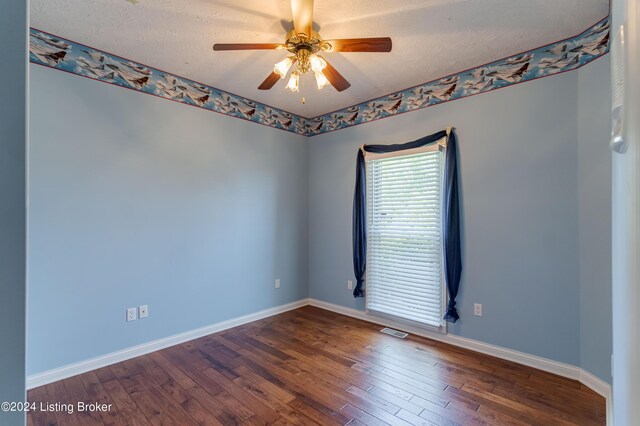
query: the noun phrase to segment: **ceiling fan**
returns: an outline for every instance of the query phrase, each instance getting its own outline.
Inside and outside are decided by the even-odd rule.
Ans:
[[[299,91],[300,75],[312,71],[315,75],[317,86],[319,90],[330,84],[339,92],[346,90],[351,84],[322,56],[317,53],[346,52],[391,52],[392,44],[390,37],[339,39],[333,39],[323,40],[319,33],[312,29],[314,0],[291,0],[291,5],[294,29],[288,32],[284,43],[249,43],[227,44],[213,44],[213,51],[248,50],[266,50],[275,49],[288,51],[291,55],[275,65],[273,72],[259,85],[258,90],[270,90],[279,79],[284,79],[291,68],[296,64],[296,69],[292,72],[286,88],[295,92]]]

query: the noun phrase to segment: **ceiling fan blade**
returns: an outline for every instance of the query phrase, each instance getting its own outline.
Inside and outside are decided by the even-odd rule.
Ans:
[[[280,76],[274,72],[272,72],[260,85],[258,88],[260,90],[267,90],[271,89],[280,78]]]
[[[216,51],[246,50],[265,50],[276,49],[281,46],[281,44],[273,43],[246,43],[224,44],[218,44],[213,44],[213,50]]]
[[[295,32],[297,34],[303,33],[309,35],[310,37],[313,23],[313,12],[314,0],[291,0],[291,4],[292,14]]]
[[[324,75],[338,92],[341,92],[349,88],[351,85],[324,57],[326,64],[326,68],[324,68],[323,73]]]
[[[332,47],[328,52],[390,52],[392,49],[392,42],[390,37],[379,37],[375,38],[365,38],[343,39],[324,40],[329,43],[330,43]]]

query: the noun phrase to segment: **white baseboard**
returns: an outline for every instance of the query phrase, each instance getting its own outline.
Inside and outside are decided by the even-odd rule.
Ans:
[[[406,325],[402,323],[368,314],[366,312],[314,299],[310,299],[310,304],[314,306],[370,322],[399,329],[417,335],[449,344],[518,363],[575,380],[579,380],[581,376],[581,369],[577,367],[517,351],[450,334],[443,334]]]
[[[607,425],[613,425],[613,417],[612,419],[613,409],[612,388],[610,384],[597,377],[588,371],[581,369],[580,372],[580,378],[577,380],[584,385],[605,398],[606,402]]]
[[[30,389],[80,374],[106,366],[182,343],[211,334],[298,308],[309,304],[308,298],[267,309],[251,314],[245,315],[197,329],[192,330],[149,342],[94,358],[82,361],[32,375],[26,377],[26,388]]]
[[[310,298],[300,300],[221,322],[204,327],[156,340],[87,360],[28,376],[26,380],[27,390],[119,362],[241,325],[275,315],[307,305],[311,305],[358,319],[402,330],[413,334],[514,362],[578,381],[606,399],[607,407],[607,424],[611,424],[611,386],[592,374],[578,367],[509,349],[454,335],[425,330],[388,319],[370,315],[363,311]]]
[[[510,349],[485,343],[475,340],[450,334],[443,334],[406,325],[400,322],[370,315],[363,311],[314,299],[309,299],[310,305],[366,321],[398,329],[413,334],[442,342],[524,365],[574,380],[578,381],[606,399],[607,407],[607,424],[613,424],[610,419],[611,407],[611,385],[579,367],[528,354]]]

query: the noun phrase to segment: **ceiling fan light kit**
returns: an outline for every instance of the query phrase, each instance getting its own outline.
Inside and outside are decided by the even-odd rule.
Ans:
[[[267,49],[286,50],[292,55],[275,64],[273,71],[260,85],[257,89],[264,90],[270,90],[278,80],[285,78],[290,70],[296,65],[285,88],[295,92],[300,92],[300,76],[310,71],[314,73],[318,91],[331,84],[339,93],[352,85],[325,59],[317,54],[321,52],[325,53],[340,52],[391,52],[392,44],[390,37],[345,39],[323,40],[319,33],[312,30],[313,18],[313,0],[291,0],[294,29],[287,33],[284,44],[263,43],[213,44],[213,51],[244,50],[263,50]]]

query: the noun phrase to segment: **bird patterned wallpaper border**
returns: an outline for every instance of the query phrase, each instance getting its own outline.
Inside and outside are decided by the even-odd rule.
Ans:
[[[305,134],[311,136],[370,122],[383,118],[486,92],[508,86],[576,69],[608,52],[609,46],[609,18],[607,17],[579,35],[574,37],[465,71],[368,101],[307,120]]]
[[[159,70],[32,28],[30,32],[30,61],[34,63],[149,94],[306,136],[312,136],[378,120],[395,115],[486,92],[500,88],[576,69],[608,53],[610,25],[607,17],[577,36],[465,71],[313,118],[306,118],[209,86]]]
[[[304,135],[306,131],[306,118],[209,86],[181,77],[56,36],[31,27],[30,34],[30,62],[64,71],[163,98],[276,128]]]

